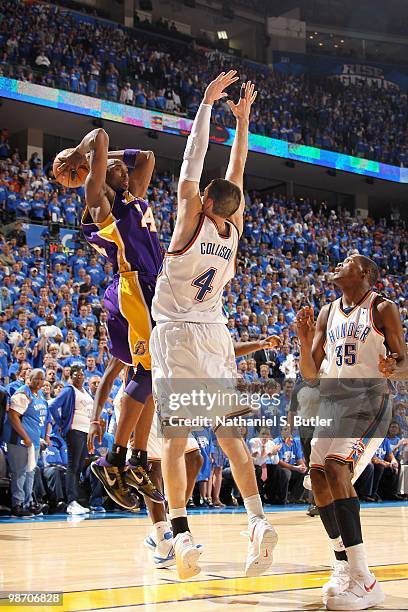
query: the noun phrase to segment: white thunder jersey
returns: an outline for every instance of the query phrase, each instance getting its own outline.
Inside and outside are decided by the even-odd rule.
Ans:
[[[152,317],[158,323],[177,321],[201,323],[226,323],[227,319],[223,312],[222,298],[225,285],[235,276],[235,263],[239,239],[238,232],[235,226],[226,220],[228,235],[224,236],[219,234],[216,223],[209,217],[202,215],[200,222],[193,237],[184,249],[166,254],[163,263],[163,268],[157,280],[155,295],[152,304]]]
[[[373,318],[373,305],[379,294],[370,290],[354,308],[346,314],[342,308],[341,298],[334,301],[331,306],[327,324],[325,349],[327,362],[324,368],[323,378],[340,379],[338,378],[375,379],[383,378],[378,369],[379,355],[386,356],[386,349],[384,343],[384,336],[375,326]]]

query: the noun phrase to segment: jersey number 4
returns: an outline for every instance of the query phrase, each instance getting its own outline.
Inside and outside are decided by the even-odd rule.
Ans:
[[[344,364],[350,366],[355,365],[356,361],[356,344],[346,344],[344,345],[340,345],[335,347],[336,357],[336,365],[340,367]]]
[[[218,269],[211,267],[203,273],[196,277],[191,283],[193,287],[197,287],[198,289],[194,299],[200,302],[204,301],[207,294],[213,291],[212,283],[216,273]]]

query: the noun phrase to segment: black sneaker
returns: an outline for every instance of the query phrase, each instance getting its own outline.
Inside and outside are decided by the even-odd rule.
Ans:
[[[137,497],[129,488],[125,481],[124,474],[124,468],[119,468],[108,463],[105,457],[101,457],[90,465],[93,473],[101,482],[110,498],[118,505],[127,510],[132,510],[138,507],[139,505]]]
[[[33,514],[36,516],[43,516],[44,514],[48,514],[49,509],[48,504],[44,503],[38,503],[32,502],[29,507],[28,510]]]
[[[190,508],[194,508],[197,506],[194,503],[193,498],[189,498],[188,503],[187,501],[187,506],[185,507]]]
[[[319,516],[319,511],[318,507],[314,504],[310,504],[306,513],[307,515],[312,517],[317,516]]]
[[[165,499],[164,495],[163,495],[151,481],[145,469],[141,466],[135,466],[129,463],[128,462],[124,474],[124,478],[127,485],[133,488],[156,503],[163,503]]]
[[[12,507],[11,512],[12,516],[23,519],[33,518],[34,514],[27,509],[25,509],[22,505],[19,505]]]

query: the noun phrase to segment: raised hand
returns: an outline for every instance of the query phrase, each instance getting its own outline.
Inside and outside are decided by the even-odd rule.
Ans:
[[[87,158],[75,149],[73,149],[68,155],[64,157],[59,157],[63,163],[59,166],[59,172],[75,171],[81,166],[87,166],[88,164]]]
[[[236,105],[232,100],[227,100],[226,102],[237,120],[241,120],[244,119],[249,120],[252,105],[257,97],[257,91],[255,91],[255,84],[250,81],[242,84],[240,94],[240,99]]]
[[[314,314],[313,307],[309,306],[304,306],[298,313],[295,320],[297,332],[301,344],[306,344],[311,346],[315,333],[315,327]]]
[[[239,79],[236,70],[231,70],[227,73],[223,72],[207,86],[203,99],[203,103],[212,105],[216,101],[229,95],[224,90]]]

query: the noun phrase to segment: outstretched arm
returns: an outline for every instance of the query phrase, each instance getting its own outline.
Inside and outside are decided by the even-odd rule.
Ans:
[[[243,230],[243,215],[245,206],[245,202],[243,194],[243,180],[248,151],[248,143],[249,119],[252,105],[258,95],[255,89],[255,85],[249,81],[241,87],[239,103],[236,104],[229,100],[227,103],[236,118],[236,131],[234,140],[230,155],[230,159],[225,178],[236,184],[241,190],[241,202],[239,208],[230,219],[237,226],[240,236]]]
[[[150,184],[155,165],[155,157],[153,151],[143,151],[136,149],[127,149],[125,150],[108,152],[108,159],[118,159],[124,162],[128,168],[129,172],[129,190],[132,195],[141,198],[145,198],[147,190]]]
[[[236,357],[244,356],[262,349],[271,349],[273,350],[277,348],[281,345],[281,340],[278,336],[274,335],[269,337],[262,340],[255,341],[249,342],[234,342],[234,351]]]
[[[236,71],[231,70],[227,74],[222,73],[213,81],[209,84],[205,92],[204,97],[193,123],[192,129],[187,141],[180,173],[178,188],[178,206],[176,226],[170,246],[170,250],[176,250],[183,247],[191,238],[195,232],[202,209],[202,201],[200,195],[199,185],[209,141],[210,123],[212,106],[215,101],[227,96],[225,89],[237,80]]]

